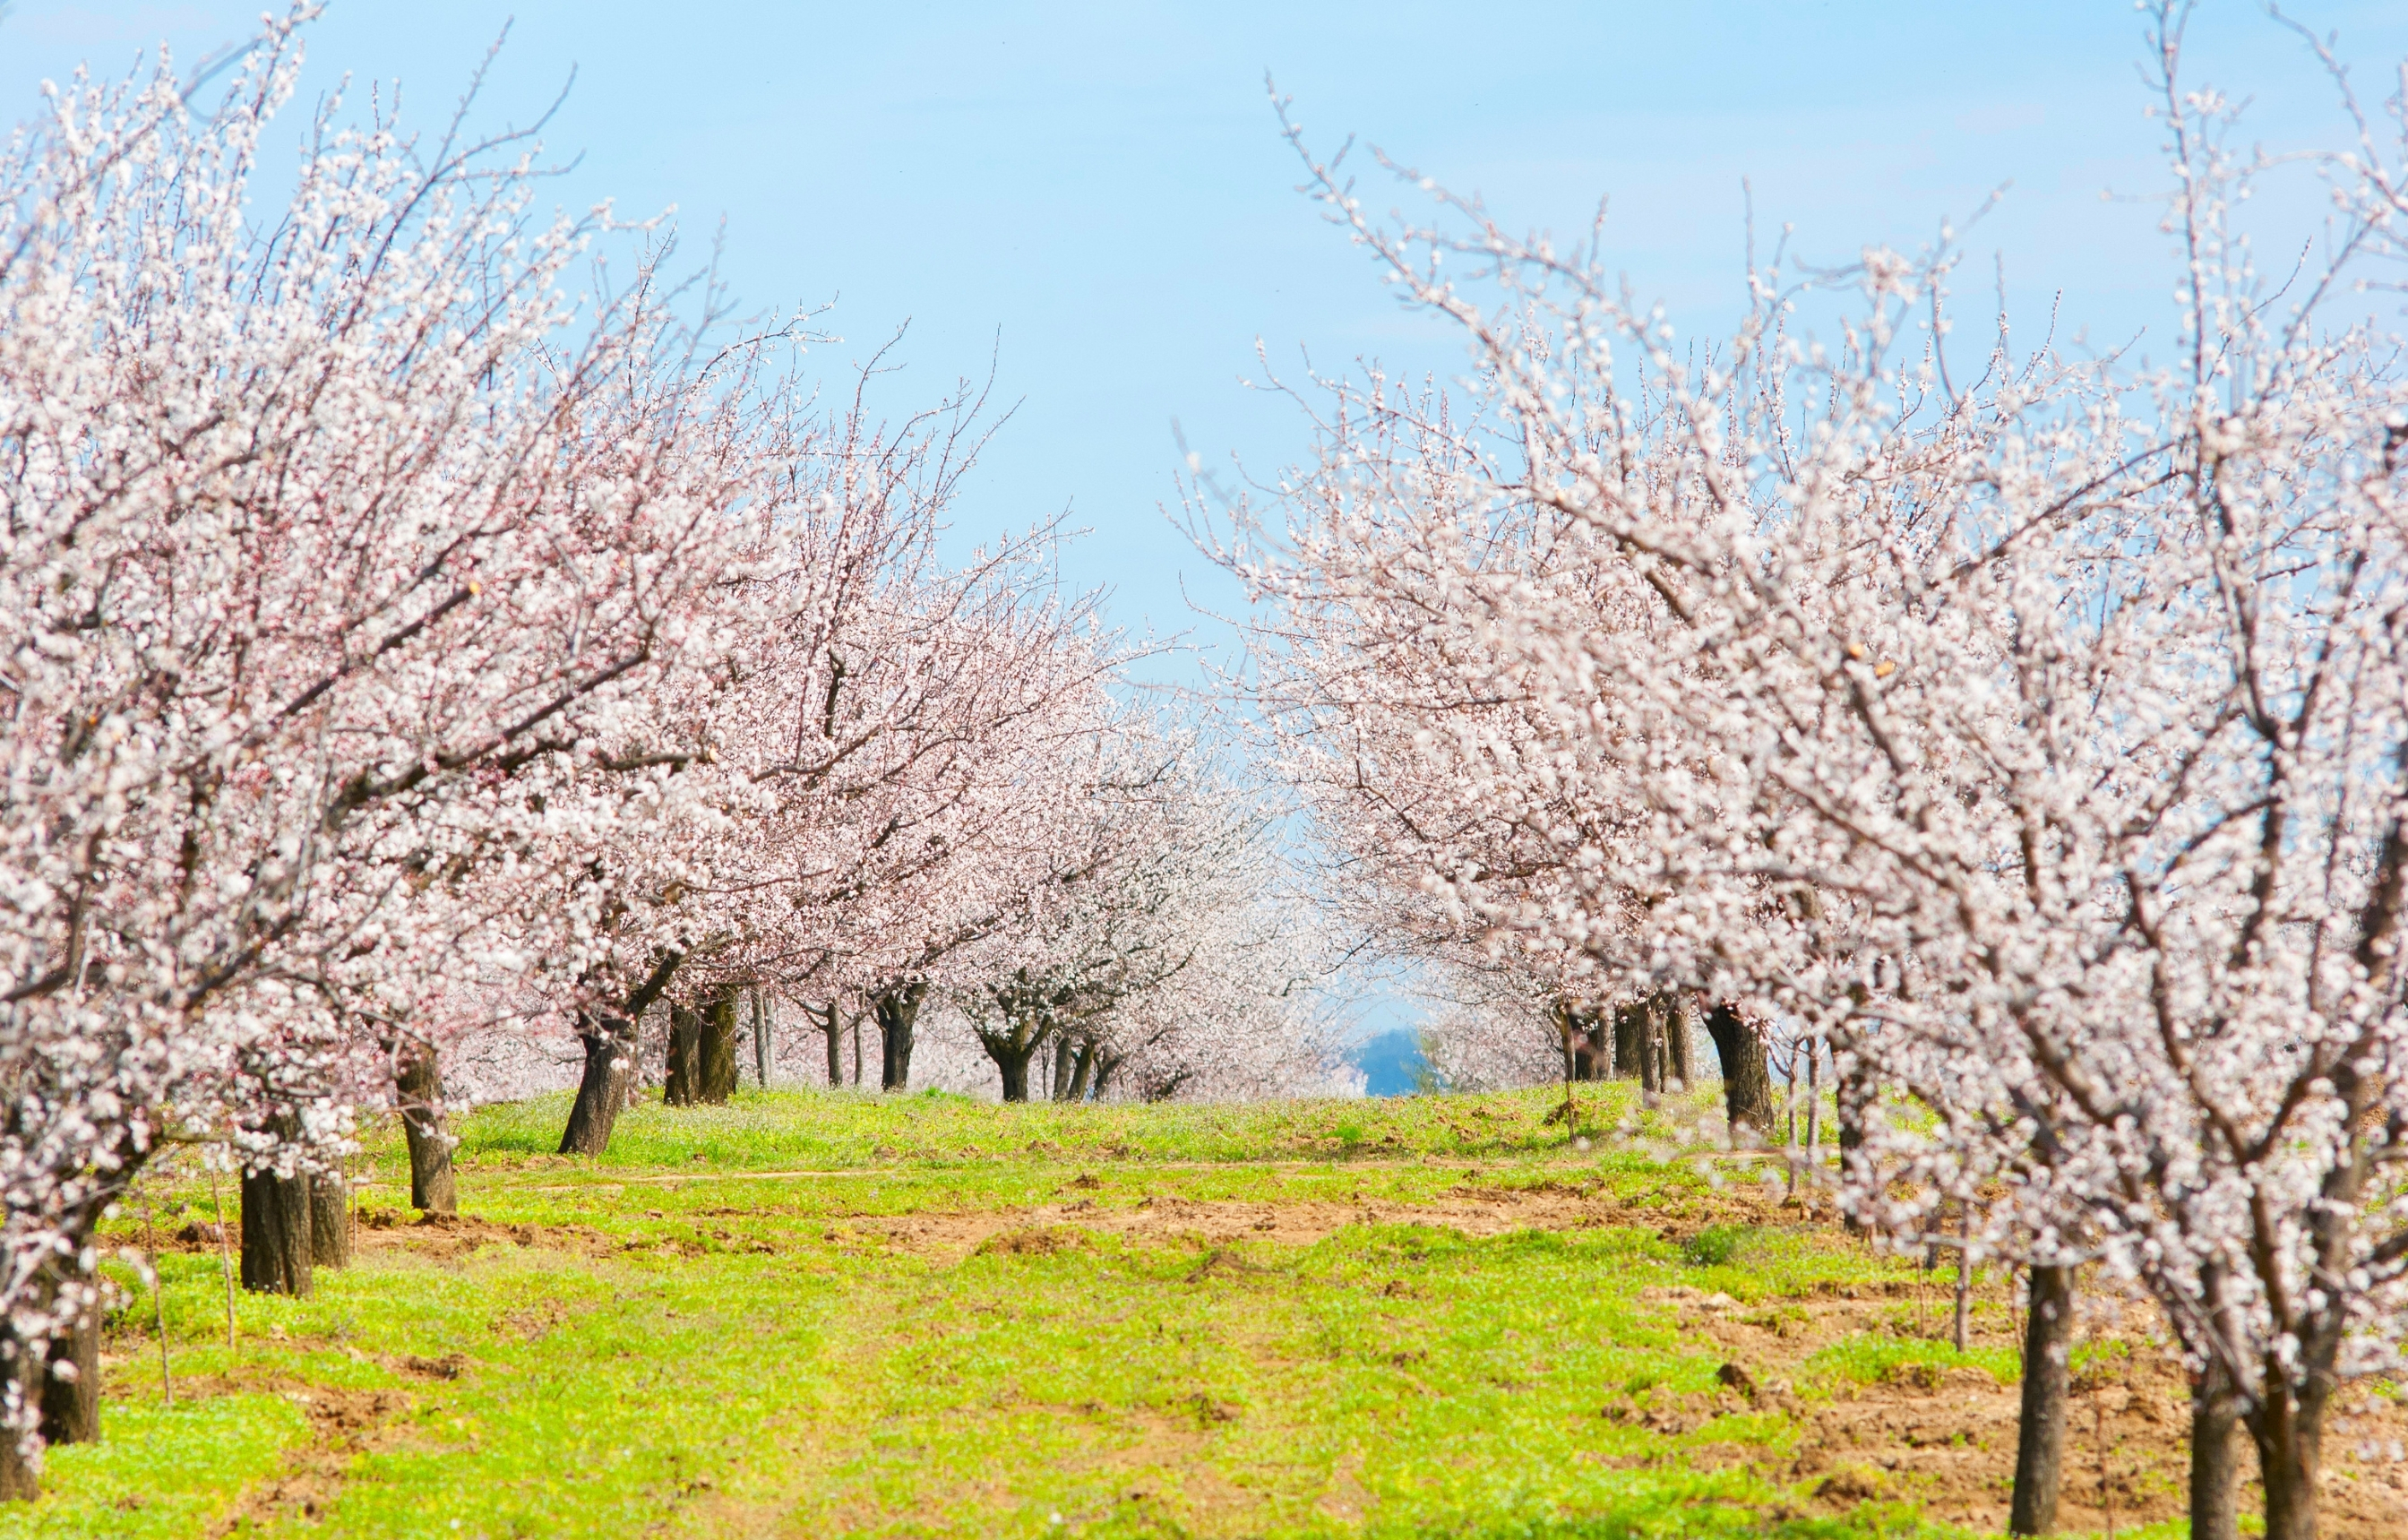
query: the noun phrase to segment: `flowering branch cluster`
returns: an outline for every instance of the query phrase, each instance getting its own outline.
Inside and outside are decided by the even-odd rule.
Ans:
[[[167,66],[114,88],[79,79],[0,155],[0,1495],[28,1494],[41,1375],[79,1372],[54,1350],[95,1304],[94,1228],[156,1150],[178,1140],[230,1149],[248,1172],[294,1177],[345,1148],[356,1108],[425,1104],[437,1082],[428,1052],[466,1012],[525,1028],[548,1008],[579,1022],[612,1060],[644,1002],[755,986],[825,1000],[1079,967],[1082,1037],[1116,1065],[1160,1060],[1184,1029],[1196,1074],[1231,1041],[1195,979],[1268,998],[1228,912],[1262,856],[1241,815],[1182,811],[1177,799],[1211,788],[1206,751],[1127,707],[1119,672],[1131,655],[1054,575],[1060,531],[1045,525],[954,565],[939,559],[943,514],[986,437],[983,395],[969,388],[891,429],[853,399],[825,412],[777,363],[804,338],[789,324],[733,324],[711,287],[694,316],[656,239],[623,285],[594,256],[609,213],[538,220],[536,148],[524,136],[408,137],[380,113],[351,128],[331,100],[313,119],[289,197],[261,217],[260,141],[299,72],[306,4],[267,26],[212,112],[198,112]],[[1142,999],[1179,1021],[1111,1019]],[[1140,761],[1165,778],[1154,797],[1126,781]],[[591,260],[592,296],[569,298],[571,268]]]
[[[1451,321],[1470,344],[1474,374],[1461,393],[1408,393],[1383,378],[1316,382],[1320,453],[1268,507],[1239,501],[1214,547],[1270,607],[1256,657],[1288,759],[1369,893],[1443,943],[1508,951],[1567,991],[1703,989],[1829,1043],[1868,1104],[1843,1186],[1855,1213],[1914,1235],[1944,1198],[1983,1209],[1975,1248],[2049,1265],[2092,1260],[2156,1300],[2205,1382],[2238,1398],[2267,1470],[2269,1533],[2313,1533],[2316,1427],[2343,1377],[2399,1368],[2408,1289],[2408,982],[2400,958],[2408,862],[2408,402],[2395,338],[2345,309],[2357,279],[2399,255],[2401,100],[2388,152],[2364,117],[2354,151],[2315,161],[2332,194],[2324,266],[2264,282],[2232,211],[2272,166],[2229,152],[2230,103],[2179,82],[2182,10],[2165,9],[2155,33],[2184,330],[2175,364],[2142,372],[2012,346],[2006,320],[1971,369],[1947,351],[1952,252],[1869,251],[1844,272],[1787,279],[1779,257],[1753,267],[1747,317],[1724,342],[1677,353],[1670,324],[1608,280],[1596,242],[1570,251],[1510,236],[1477,205],[1440,195],[1439,225],[1372,222],[1339,166],[1304,155],[1317,197],[1412,306]],[[1792,335],[1801,303],[1837,310],[1828,345]]]

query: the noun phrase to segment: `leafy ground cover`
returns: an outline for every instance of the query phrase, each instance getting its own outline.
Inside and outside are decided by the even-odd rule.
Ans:
[[[463,1216],[417,1223],[394,1144],[376,1139],[362,1159],[357,1259],[303,1302],[238,1296],[232,1348],[210,1187],[193,1177],[159,1183],[120,1219],[113,1241],[159,1252],[157,1297],[136,1278],[109,1326],[104,1441],[52,1453],[41,1503],[0,1514],[0,1536],[1330,1535],[1872,1537],[1996,1533],[2012,1475],[2015,1331],[2004,1278],[1982,1279],[1969,1352],[1951,1346],[1949,1278],[1871,1250],[1762,1185],[1760,1171],[1688,1145],[1683,1111],[1640,1116],[1618,1091],[1588,1091],[1580,1128],[1548,1119],[1561,1093],[1223,1107],[996,1107],[955,1098],[748,1092],[728,1109],[631,1111],[602,1162],[554,1158],[560,1099],[481,1110],[462,1128]],[[2103,1320],[2079,1354],[2068,1528],[2179,1534],[2182,1387],[2143,1334]],[[2385,1457],[2408,1419],[2382,1396],[2353,1402],[2334,1440],[2329,1533],[2391,1534],[2408,1483]]]

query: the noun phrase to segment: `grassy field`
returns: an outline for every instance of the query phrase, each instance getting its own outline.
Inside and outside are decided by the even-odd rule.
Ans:
[[[996,1107],[950,1097],[745,1093],[728,1109],[631,1111],[601,1163],[552,1157],[566,1099],[480,1111],[461,1129],[462,1217],[416,1223],[394,1142],[374,1140],[362,1160],[357,1259],[302,1302],[238,1296],[233,1347],[208,1186],[187,1175],[127,1207],[111,1241],[161,1248],[162,1299],[135,1285],[109,1326],[103,1442],[52,1452],[43,1502],[0,1514],[0,1536],[1088,1535],[1850,1536],[1991,1533],[2004,1521],[2016,1362],[2004,1280],[1983,1279],[1969,1353],[1949,1346],[1949,1276],[1878,1256],[1763,1186],[1755,1169],[1683,1147],[1680,1128],[1590,1090],[1581,1129],[1546,1120],[1560,1093],[1226,1107]],[[2143,1337],[2101,1327],[2081,1348],[2068,1527],[2180,1534],[2181,1386]],[[2340,1458],[2328,1533],[2375,1536],[2408,1504],[2397,1470]],[[2368,1400],[2353,1426],[2380,1433],[2400,1408]],[[163,1393],[156,1313],[164,1305],[172,1406]]]

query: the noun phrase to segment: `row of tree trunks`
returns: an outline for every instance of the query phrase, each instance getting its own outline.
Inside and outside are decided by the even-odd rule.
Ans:
[[[100,1278],[64,1259],[38,1278],[30,1308],[36,1313],[64,1308],[68,1324],[36,1354],[12,1331],[0,1325],[0,1375],[15,1382],[22,1395],[37,1407],[39,1438],[46,1446],[93,1442],[100,1437],[102,1297]],[[337,1172],[280,1179],[263,1215],[254,1218],[251,1199],[254,1179],[246,1176],[241,1219],[244,1240],[243,1276],[246,1287],[272,1271],[300,1282],[296,1292],[308,1292],[313,1266],[342,1267],[350,1262],[352,1221],[347,1184]],[[0,1501],[31,1500],[39,1495],[37,1478],[12,1437],[0,1431]],[[263,1242],[257,1256],[253,1248],[254,1234]]]
[[[738,1082],[736,1041],[740,1029],[739,1006],[742,991],[730,986],[711,995],[696,1008],[672,1004],[663,1101],[670,1106],[725,1105],[731,1099]]]
[[[2054,1533],[2062,1485],[2070,1382],[2070,1355],[2075,1300],[2075,1271],[2070,1266],[2037,1266],[2029,1268],[2016,1461],[2009,1525],[2012,1534],[2038,1536]],[[2238,1540],[2237,1470],[2240,1407],[2228,1367],[2212,1356],[2193,1385],[2188,1504],[2191,1540]],[[2278,1534],[2283,1518],[2303,1518],[2306,1528],[2292,1531],[2294,1537],[2314,1534],[2314,1514],[2280,1514],[2274,1489],[2285,1474],[2277,1471],[2268,1484],[2268,1535]],[[2261,1468],[2274,1466],[2261,1448]]]
[[[1084,1101],[1093,1093],[1100,1096],[1099,1068],[1100,1045],[1093,1037],[1075,1038],[1062,1037],[1055,1041],[1053,1058],[1053,1101],[1064,1102]]]
[[[1657,1092],[1693,1083],[1696,1076],[1691,1025],[1680,997],[1667,991],[1618,1005],[1611,1014],[1610,1029],[1604,1013],[1580,1005],[1557,1006],[1558,1028],[1565,1037],[1568,1079],[1636,1078],[1645,1091]]]
[[[738,1039],[747,1029],[747,1001],[757,1073],[763,1086],[767,1085],[772,1051],[767,1006],[757,991],[731,986],[717,991],[697,1007],[671,1004],[664,1081],[664,1103],[670,1106],[724,1105],[732,1099],[739,1082]],[[586,1034],[586,1075],[578,1104],[572,1107],[572,1133],[564,1136],[563,1154],[578,1144],[577,1153],[598,1153],[607,1144],[607,1128],[602,1132],[600,1144],[589,1149],[574,1137],[580,1114],[588,1124],[599,1122],[599,1103],[610,1098],[610,1087],[622,1072],[631,1079],[635,1072],[633,1033],[595,1031]],[[626,1060],[624,1072],[612,1066],[620,1058]],[[835,1061],[834,1033],[830,1034],[831,1063]],[[588,1113],[589,1088],[596,1109]],[[615,1102],[623,1105],[628,1098],[622,1091]]]
[[[352,1219],[348,1186],[337,1173],[282,1174],[271,1168],[244,1173],[240,1184],[241,1284],[247,1290],[305,1298],[313,1291],[315,1267],[346,1267],[351,1258]],[[449,1179],[448,1151],[443,1171]]]

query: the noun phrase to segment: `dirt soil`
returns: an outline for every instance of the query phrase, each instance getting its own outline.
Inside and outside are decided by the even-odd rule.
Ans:
[[[1797,1224],[1802,1215],[1743,1193],[1681,1194],[1644,1205],[1616,1201],[1570,1184],[1504,1187],[1464,1184],[1434,1202],[1404,1202],[1368,1199],[1346,1202],[1200,1201],[1156,1193],[1131,1202],[1073,1196],[1082,1188],[1074,1179],[1058,1202],[1030,1209],[857,1216],[839,1221],[825,1233],[872,1235],[904,1249],[954,1260],[984,1248],[1021,1249],[1023,1244],[998,1239],[1021,1231],[1040,1232],[1061,1227],[1140,1241],[1225,1245],[1250,1240],[1297,1247],[1314,1244],[1351,1225],[1427,1225],[1484,1238],[1523,1229],[1561,1230],[1636,1225],[1650,1227],[1676,1244],[1713,1224]]]

